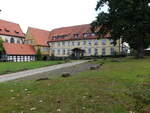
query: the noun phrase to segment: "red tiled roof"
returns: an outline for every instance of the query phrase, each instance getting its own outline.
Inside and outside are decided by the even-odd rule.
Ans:
[[[84,37],[83,34],[86,33],[92,33],[91,29],[91,25],[90,24],[87,24],[83,25],[73,26],[69,27],[65,27],[52,30],[50,33],[49,41],[51,42],[56,41],[62,41],[71,40],[75,40],[90,39],[96,39],[99,37],[97,36],[90,36]],[[52,37],[54,36],[60,36],[62,35],[68,35],[64,38],[60,38],[58,39]],[[74,37],[74,34],[79,34],[79,37],[77,38]],[[103,37],[108,38],[107,36],[109,35],[107,35]]]
[[[3,44],[6,54],[11,55],[35,55],[36,53],[35,49],[30,45],[24,44],[17,44],[7,43],[3,43]]]
[[[48,46],[47,42],[48,42],[50,32],[48,31],[35,28],[33,28],[29,27],[28,30],[29,33],[35,41],[36,45],[44,46]]]
[[[25,36],[20,27],[19,24],[18,24],[11,22],[10,22],[3,20],[0,19],[0,35],[14,36],[17,37],[24,38]]]

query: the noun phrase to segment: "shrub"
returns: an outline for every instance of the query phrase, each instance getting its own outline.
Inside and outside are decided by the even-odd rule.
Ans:
[[[51,54],[50,58],[51,60],[55,60],[56,59],[54,54]]]
[[[39,47],[36,54],[37,56],[37,60],[39,61],[43,59],[42,56],[40,48]]]

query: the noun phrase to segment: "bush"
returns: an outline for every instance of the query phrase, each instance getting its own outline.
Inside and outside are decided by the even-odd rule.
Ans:
[[[1,57],[1,56],[4,52],[3,42],[4,42],[0,36],[0,59]]]
[[[55,60],[56,59],[54,54],[51,54],[50,58],[51,60]]]
[[[37,57],[38,62],[39,61],[43,59],[41,52],[42,51],[38,48],[36,55]]]

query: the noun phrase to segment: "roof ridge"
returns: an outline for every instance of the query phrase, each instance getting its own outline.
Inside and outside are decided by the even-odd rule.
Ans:
[[[8,23],[11,23],[19,25],[19,24],[11,21],[0,19],[0,21],[4,21]]]
[[[88,25],[91,25],[89,24],[82,24],[80,25],[75,25],[63,27],[52,29],[51,31],[60,29],[69,28],[80,27]]]
[[[51,31],[39,28],[31,27],[29,25],[28,29],[33,29],[45,31],[49,32]]]

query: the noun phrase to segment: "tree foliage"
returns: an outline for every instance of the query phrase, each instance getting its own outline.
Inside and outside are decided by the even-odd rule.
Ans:
[[[37,54],[37,59],[38,61],[42,60],[42,54],[40,48],[38,48],[37,51],[36,56]]]
[[[3,54],[4,50],[3,43],[4,42],[0,36],[0,55]]]
[[[95,21],[92,22],[92,30],[94,30],[98,35],[108,33],[106,32],[110,32],[113,40],[114,40],[115,43],[118,39],[122,38],[122,40],[128,43],[132,49],[136,50],[138,54],[137,55],[138,58],[143,58],[144,56],[144,49],[149,47],[150,43],[150,7],[149,5],[150,1],[148,0],[99,0],[96,7],[96,11],[100,11],[101,9],[104,5],[108,5],[109,9],[108,8],[108,13],[104,12],[100,12],[97,17]],[[101,28],[101,29],[98,28],[102,27]]]

